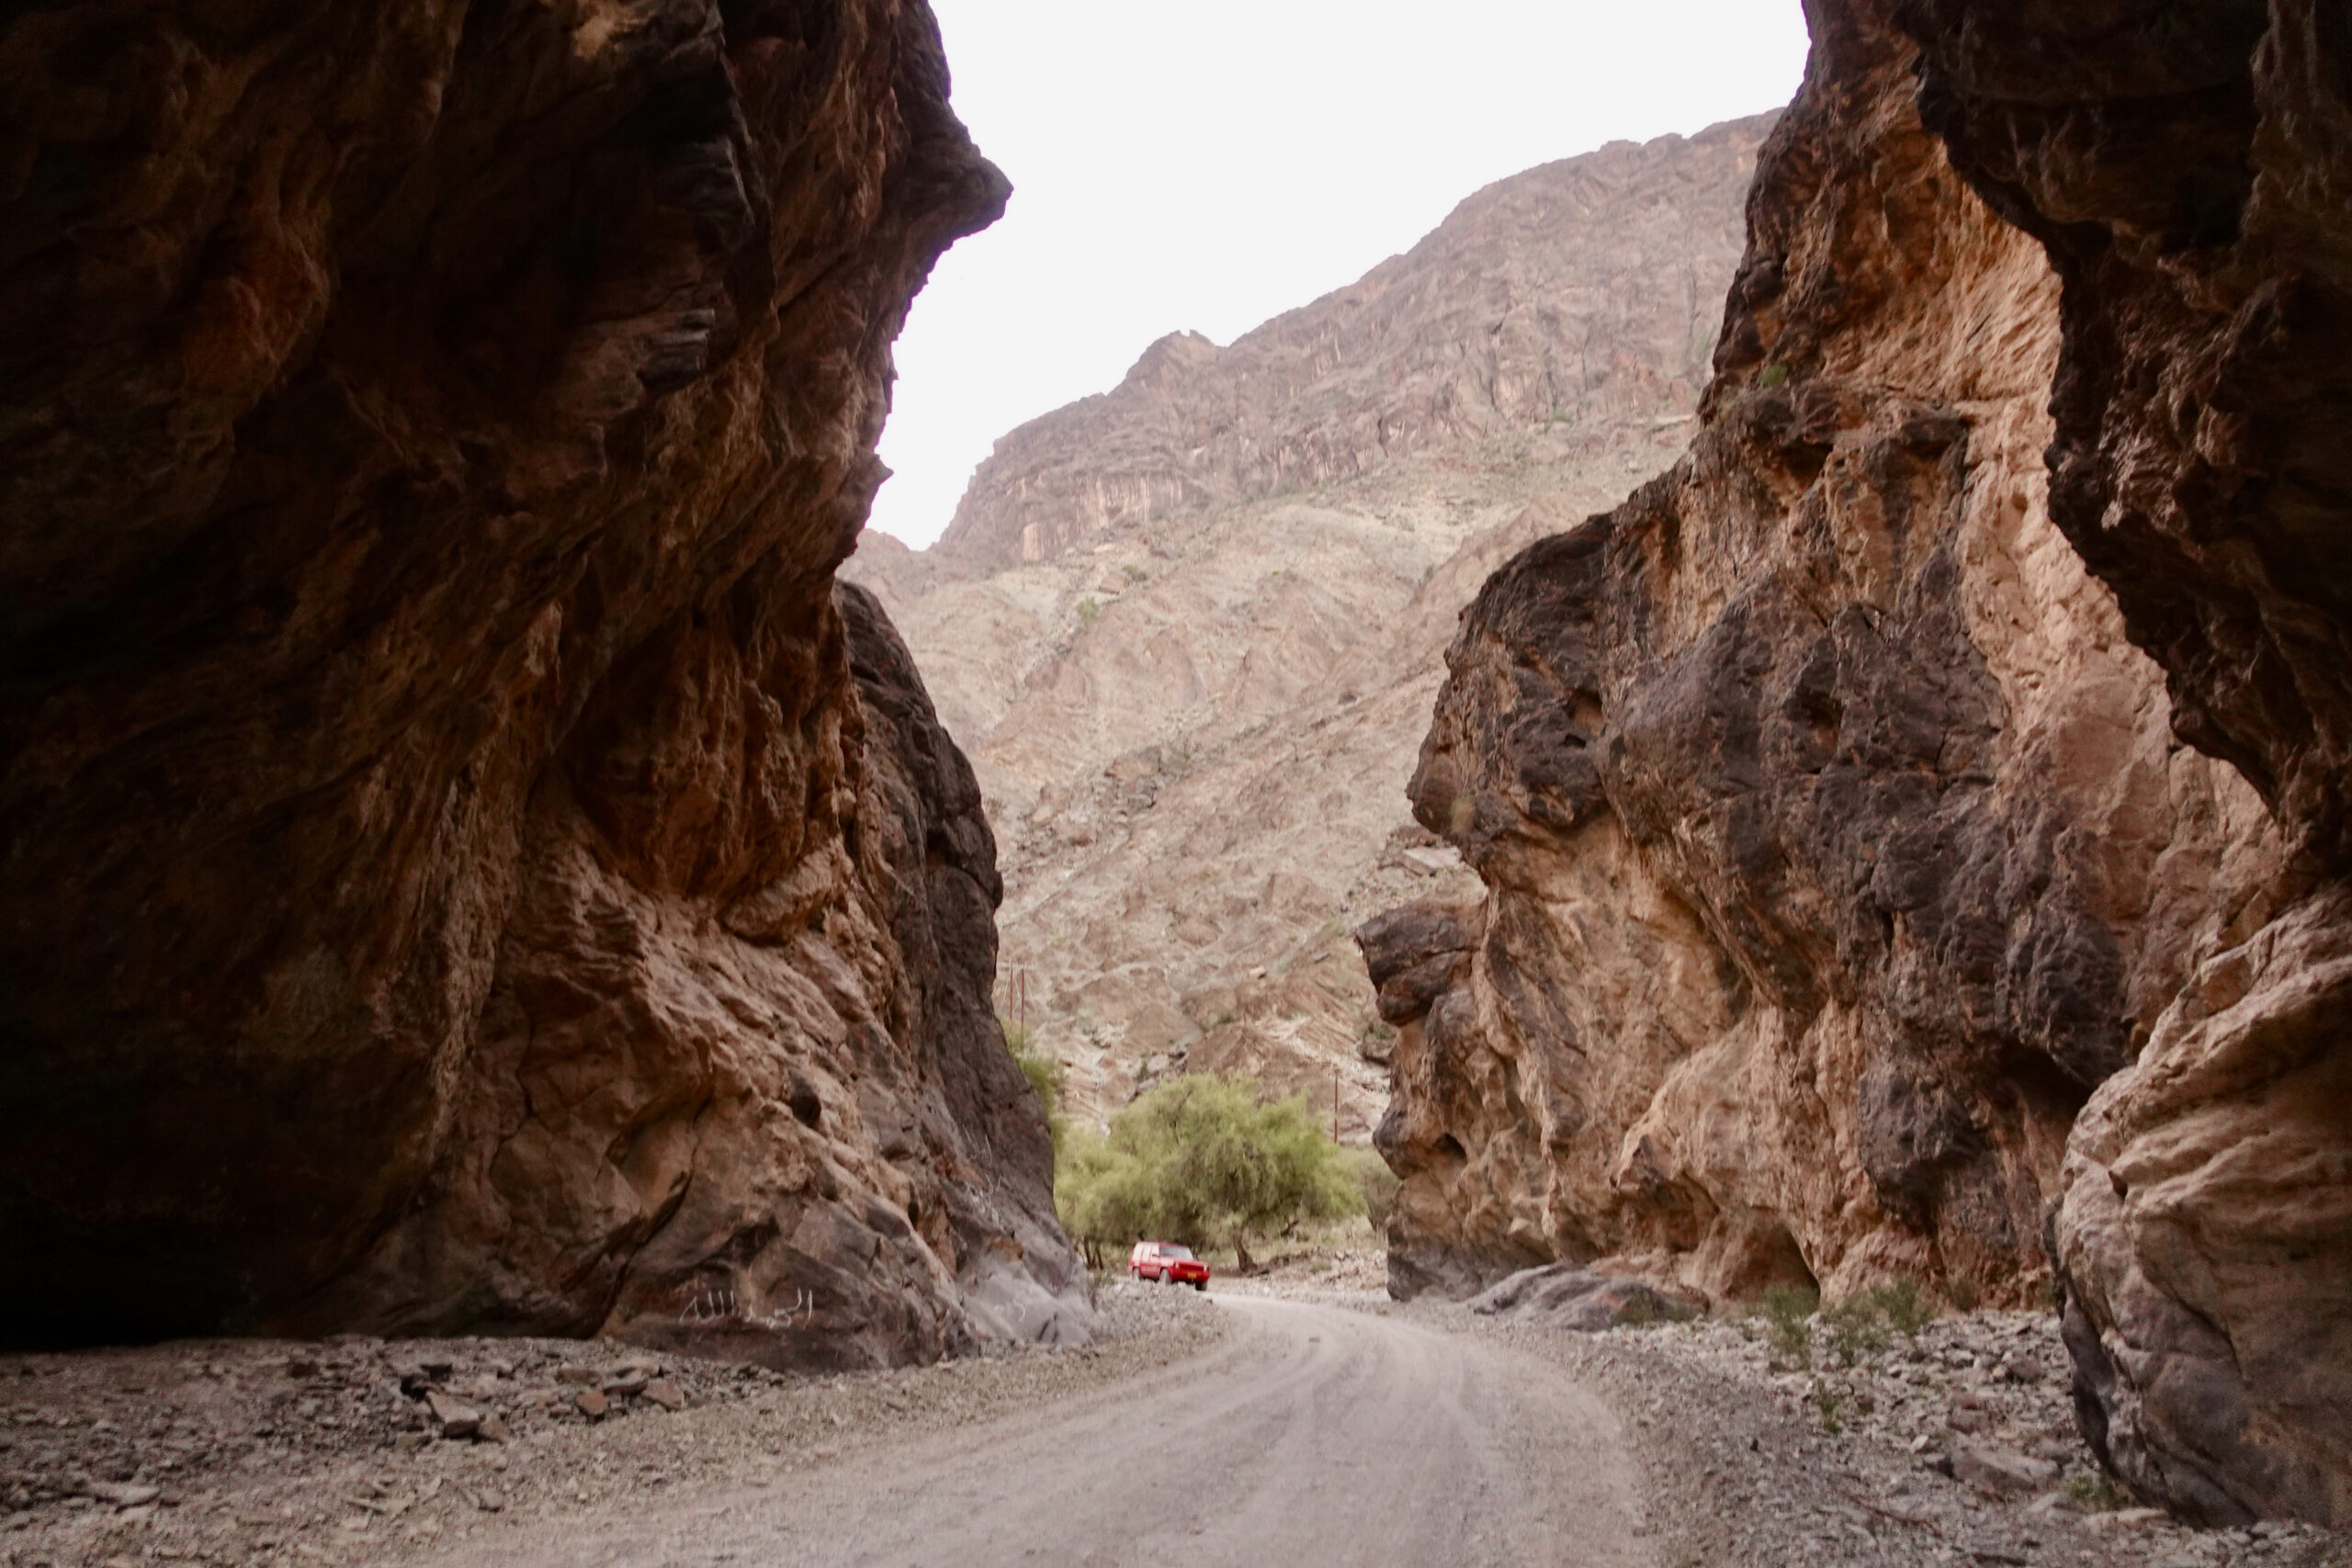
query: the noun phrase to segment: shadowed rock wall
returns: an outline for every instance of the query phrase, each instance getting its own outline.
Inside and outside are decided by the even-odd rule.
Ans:
[[[0,1162],[0,1332],[12,1339],[92,1339],[224,1328],[614,1331],[771,1360],[850,1364],[936,1355],[990,1327],[1043,1332],[1082,1313],[1083,1282],[1052,1221],[1044,1126],[988,1012],[997,880],[976,792],[877,610],[831,587],[872,497],[893,335],[936,254],[1000,211],[1006,188],[952,118],[934,26],[920,3],[379,4],[17,6],[0,39],[0,1101],[26,1109]]]
[[[2132,637],[2166,669],[2178,734],[2239,768],[2269,803],[2296,855],[2274,896],[2281,911],[2248,941],[2216,944],[2157,1022],[2146,1049],[2095,1097],[2069,1144],[2053,1230],[2086,1428],[2136,1489],[2214,1523],[2275,1512],[2352,1523],[2352,1055],[2344,1024],[2352,998],[2352,17],[2326,0],[2026,10],[1933,0],[1903,8],[1923,49],[1920,107],[1962,170],[2003,215],[2041,240],[2063,284],[2051,514],[2119,603]]]
[[[1997,7],[1967,0],[1815,4],[1806,85],[1761,156],[1743,264],[1692,454],[1616,511],[1530,549],[1496,574],[1464,617],[1413,791],[1417,815],[1461,846],[1489,888],[1482,908],[1405,910],[1359,933],[1387,1017],[1403,1026],[1383,1148],[1407,1179],[1392,1224],[1392,1289],[1464,1288],[1546,1258],[1600,1258],[1722,1298],[1806,1275],[1836,1291],[1900,1273],[2023,1304],[2058,1270],[2086,1431],[2141,1494],[2203,1519],[2352,1519],[2352,1054],[2346,1049],[2345,524],[2352,491],[2341,434],[2352,384],[2352,33],[2318,4]]]

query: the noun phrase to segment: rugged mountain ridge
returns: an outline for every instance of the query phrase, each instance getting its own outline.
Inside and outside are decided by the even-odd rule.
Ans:
[[[1086,1286],[1052,1215],[1045,1126],[988,1010],[997,878],[975,788],[876,607],[831,583],[871,501],[892,337],[936,254],[1000,211],[1006,188],[950,114],[935,26],[921,3],[858,0],[799,7],[659,0],[645,6],[14,6],[0,30],[0,621],[6,699],[0,708],[0,1101],[26,1112],[0,1162],[0,1336],[23,1343],[243,1330],[607,1332],[777,1363],[854,1365],[938,1356],[981,1335],[1081,1332]]]
[[[2022,1302],[2058,1269],[2085,1431],[2134,1490],[2202,1519],[2352,1518],[2347,1065],[2338,1036],[2342,894],[2331,709],[2343,620],[2327,549],[2346,516],[2331,430],[2351,358],[2344,310],[2346,36],[2316,6],[1997,9],[1962,0],[1825,0],[1805,85],[1759,160],[1749,234],[1691,455],[1614,511],[1524,551],[1489,581],[1464,619],[1413,788],[1417,816],[1456,844],[1487,886],[1476,904],[1405,908],[1361,933],[1386,1017],[1403,1025],[1381,1145],[1406,1179],[1390,1233],[1395,1286],[1464,1285],[1550,1257],[1596,1258],[1719,1298],[1787,1277],[1845,1289],[1896,1272]]]
[[[1351,1140],[1368,1137],[1385,1097],[1385,1034],[1344,929],[1417,889],[1476,886],[1402,812],[1402,792],[1456,614],[1481,579],[1522,543],[1567,525],[1666,461],[1685,438],[1719,299],[1738,256],[1740,198],[1768,117],[1550,164],[1477,192],[1409,253],[1221,348],[1184,335],[1150,346],[1123,384],[1010,433],[977,475],[946,539],[922,555],[871,538],[844,571],[876,587],[915,649],[951,728],[973,754],[1006,855],[1004,1009],[1073,1067],[1072,1097],[1085,1112],[1106,1115],[1144,1085],[1180,1070],[1238,1071],[1310,1096]]]
[[[1116,389],[1078,401],[1008,434],[975,474],[937,550],[997,567],[1046,558],[1116,526],[1177,519],[1263,497],[1318,491],[1426,456],[1435,458],[1557,423],[1583,425],[1604,440],[1626,419],[1680,420],[1706,374],[1725,243],[1720,217],[1724,173],[1752,157],[1753,120],[1638,145],[1624,141],[1498,181],[1466,198],[1430,237],[1347,287],[1253,330],[1222,349],[1196,333],[1173,333],[1148,348]]]

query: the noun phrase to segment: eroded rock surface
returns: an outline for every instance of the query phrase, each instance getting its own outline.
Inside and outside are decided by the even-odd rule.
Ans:
[[[1467,614],[1414,788],[1417,814],[1459,846],[1489,886],[1476,953],[1442,991],[1403,982],[1419,960],[1367,931],[1366,953],[1405,1021],[1383,1146],[1407,1179],[1392,1233],[1395,1287],[1476,1285],[1543,1258],[1606,1259],[1725,1297],[1802,1273],[1836,1291],[1901,1274],[2021,1303],[2042,1289],[2051,1211],[2086,1429],[2132,1487],[2195,1517],[2346,1519],[2352,1425],[2352,1130],[2340,1037],[2344,849],[2341,406],[2351,378],[2344,29],[2317,5],[1999,8],[1965,0],[1817,6],[1806,86],[1761,157],[1744,263],[1691,456],[1614,512],[1519,556]]]
[[[2313,0],[2175,9],[2129,5],[2085,19],[1934,0],[1904,12],[1924,51],[1920,104],[1959,166],[2003,214],[2043,241],[2064,288],[2052,461],[2053,519],[2117,599],[2132,634],[2167,671],[2178,734],[2237,765],[2270,804],[2299,857],[2268,927],[2213,952],[2157,1023],[2146,1051],[2095,1099],[2070,1144],[2055,1230],[2086,1425],[2135,1488],[2213,1523],[2278,1513],[2352,1522],[2352,1068],[2343,1025],[2352,935],[2352,665],[2346,657],[2352,623],[2352,450],[2343,439],[2352,402],[2352,36],[2341,7]]]
[[[935,29],[923,6],[871,0],[795,6],[660,0],[644,6],[15,6],[0,34],[0,627],[7,697],[0,706],[0,1100],[22,1111],[0,1167],[0,1334],[71,1341],[228,1329],[593,1332],[778,1362],[858,1364],[936,1356],[984,1332],[1069,1331],[1084,1287],[1051,1215],[1044,1124],[989,1016],[994,852],[972,781],[873,604],[831,586],[871,500],[892,336],[934,256],[1000,210],[1006,187],[951,116]]]

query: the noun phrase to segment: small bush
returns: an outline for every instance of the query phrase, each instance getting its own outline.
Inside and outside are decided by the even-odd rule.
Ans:
[[[1614,1325],[1639,1329],[1693,1321],[1697,1314],[1693,1310],[1671,1300],[1645,1291],[1633,1295],[1618,1308],[1611,1320]]]
[[[1811,1395],[1822,1430],[1831,1435],[1837,1435],[1844,1429],[1841,1404],[1835,1391],[1817,1373],[1811,1381]]]
[[[1768,1343],[1773,1363],[1783,1370],[1809,1370],[1812,1365],[1811,1318],[1820,1306],[1819,1292],[1808,1287],[1783,1285],[1770,1288],[1761,1298],[1760,1312],[1765,1320]]]
[[[1865,1357],[1886,1349],[1893,1337],[1884,1314],[1868,1291],[1823,1307],[1819,1314],[1831,1351],[1842,1366],[1850,1368]]]
[[[1790,370],[1786,365],[1776,363],[1766,367],[1759,378],[1759,384],[1766,389],[1776,389],[1785,384],[1790,378]]]
[[[1974,1311],[1979,1303],[1980,1294],[1973,1281],[1956,1277],[1947,1283],[1945,1293],[1956,1310],[1964,1314]]]
[[[1867,1293],[1883,1314],[1889,1325],[1908,1339],[1915,1339],[1937,1314],[1933,1306],[1916,1280],[1901,1279],[1873,1285]]]
[[[2111,1512],[2137,1506],[2137,1500],[2110,1476],[2102,1472],[2070,1477],[2064,1488],[2065,1495],[2087,1512]]]
[[[1400,1180],[1374,1148],[1358,1145],[1342,1150],[1342,1161],[1361,1200],[1366,1218],[1376,1234],[1385,1231]]]
[[[1076,609],[1077,615],[1082,624],[1090,624],[1097,618],[1101,612],[1101,606],[1095,599],[1090,596],[1081,599],[1077,603]]]

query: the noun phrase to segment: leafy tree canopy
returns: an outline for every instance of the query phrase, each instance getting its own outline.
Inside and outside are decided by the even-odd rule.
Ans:
[[[1198,1247],[1215,1243],[1230,1245],[1246,1269],[1250,1240],[1283,1232],[1304,1221],[1332,1218],[1359,1211],[1363,1201],[1332,1143],[1302,1097],[1262,1104],[1247,1079],[1189,1076],[1151,1090],[1113,1118],[1107,1137],[1074,1128],[1066,1139],[1056,1193],[1064,1224],[1098,1261],[1104,1248],[1122,1248],[1138,1239],[1170,1240]]]

